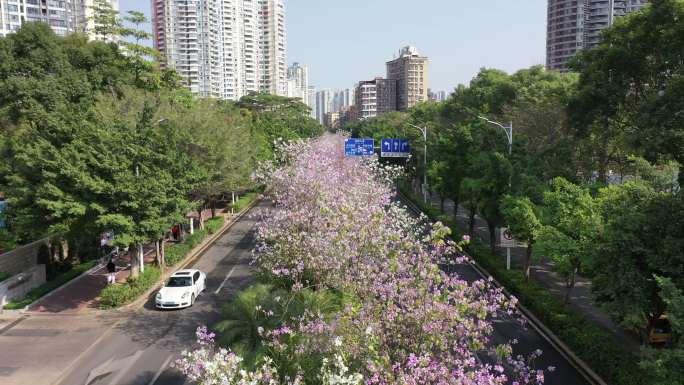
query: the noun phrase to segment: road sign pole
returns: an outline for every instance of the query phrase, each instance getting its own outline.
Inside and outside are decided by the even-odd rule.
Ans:
[[[507,252],[507,260],[506,262],[507,270],[510,270],[511,268],[511,248],[509,247],[506,248]]]

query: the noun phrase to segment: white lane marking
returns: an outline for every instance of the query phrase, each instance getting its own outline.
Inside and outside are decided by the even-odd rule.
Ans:
[[[130,369],[138,360],[143,353],[143,351],[139,350],[131,356],[129,356],[128,361],[125,366],[120,369],[117,374],[109,383],[111,385],[115,385],[119,384],[121,379],[125,376]]]
[[[162,373],[166,368],[169,364],[173,356],[169,355],[157,372],[153,378],[148,384],[149,385],[154,385]]]
[[[225,284],[230,277],[233,273],[237,266],[233,266],[233,267],[227,275],[223,281],[219,286],[218,288],[214,293],[214,294],[218,294]]]

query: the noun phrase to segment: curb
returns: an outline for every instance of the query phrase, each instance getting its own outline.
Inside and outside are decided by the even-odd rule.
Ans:
[[[534,329],[541,336],[553,347],[588,381],[593,385],[608,385],[603,379],[580,358],[559,338],[545,325],[528,309],[518,301],[516,306]],[[472,256],[464,251],[464,254],[468,256],[470,260],[470,264],[473,268],[482,278],[487,279],[491,278],[495,285],[500,288],[508,298],[515,297],[486,270],[479,265]],[[411,210],[418,213],[423,213],[419,207],[401,191],[397,190],[397,197],[403,201],[407,206]]]
[[[151,299],[153,295],[166,280],[170,276],[177,271],[182,270],[202,256],[206,250],[210,247],[257,204],[262,200],[258,196],[254,200],[247,205],[238,213],[232,217],[218,230],[189,252],[183,260],[176,266],[165,269],[167,271],[161,275],[159,280],[147,291],[134,301],[117,309],[112,310],[121,312],[138,310]],[[109,311],[107,310],[99,310],[102,311]]]

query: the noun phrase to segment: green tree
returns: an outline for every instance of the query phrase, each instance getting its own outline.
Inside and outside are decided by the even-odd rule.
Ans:
[[[681,111],[684,106],[684,82],[681,75],[684,70],[684,43],[681,37],[684,32],[681,21],[684,16],[684,2],[680,0],[660,0],[652,2],[641,11],[620,19],[610,28],[603,32],[601,44],[595,49],[582,51],[571,66],[580,74],[578,93],[570,104],[570,113],[577,134],[590,139],[594,143],[599,163],[599,176],[604,179],[609,162],[614,159],[622,148],[629,146],[654,163],[664,156],[682,162],[684,158],[682,137],[683,117],[674,111]]]
[[[537,213],[538,210],[529,198],[506,195],[502,200],[501,207],[505,220],[514,236],[518,239],[527,243],[524,271],[527,280],[530,276],[530,270],[533,253],[533,247],[536,241],[538,235],[542,228],[542,224]]]
[[[106,0],[94,0],[93,5],[91,8],[93,15],[90,20],[94,23],[94,31],[97,39],[103,41],[110,41],[120,33],[121,29],[121,23],[118,11],[113,8],[110,1]]]
[[[567,303],[571,291],[575,284],[576,275],[587,259],[591,252],[595,234],[600,231],[601,224],[600,217],[597,213],[594,200],[587,189],[569,182],[562,178],[554,178],[551,190],[544,193],[544,211],[542,223],[544,224],[537,239],[538,252],[552,258],[556,270],[565,280],[567,290],[565,299]]]

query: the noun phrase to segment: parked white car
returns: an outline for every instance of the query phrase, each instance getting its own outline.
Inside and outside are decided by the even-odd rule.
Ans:
[[[160,309],[177,309],[192,306],[196,299],[206,288],[206,274],[196,269],[179,270],[171,276],[164,287],[157,292],[155,300],[156,307]]]

